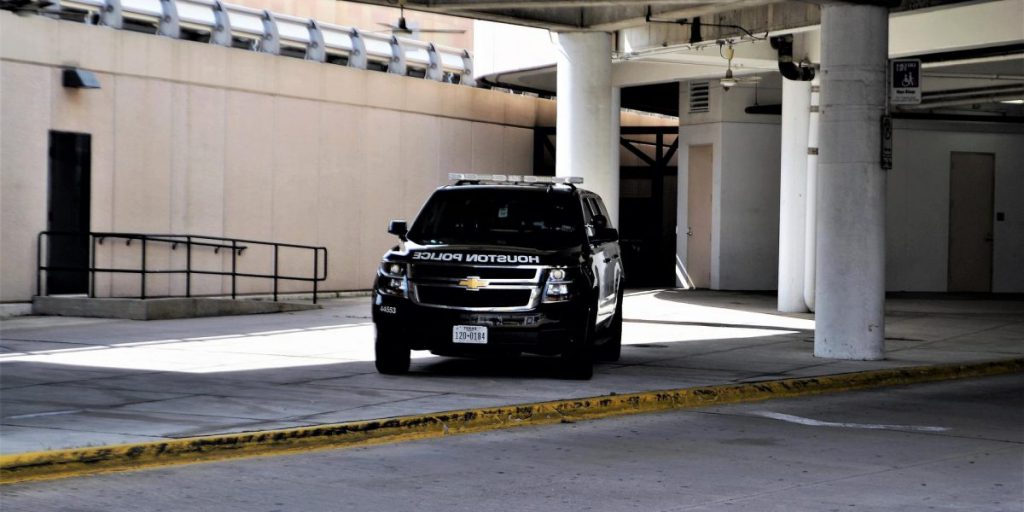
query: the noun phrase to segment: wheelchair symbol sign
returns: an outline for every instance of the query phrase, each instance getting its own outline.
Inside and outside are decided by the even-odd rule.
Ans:
[[[890,72],[891,81],[890,86],[890,103],[894,105],[907,104],[919,104],[921,100],[921,61],[917,59],[896,59],[891,61]]]

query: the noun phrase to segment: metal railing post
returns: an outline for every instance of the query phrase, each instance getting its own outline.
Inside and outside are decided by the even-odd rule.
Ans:
[[[319,253],[318,249],[314,248],[313,253],[314,253],[313,270],[313,304],[317,304],[318,281]]]
[[[90,232],[89,234],[85,235],[89,237],[91,249],[90,253],[90,257],[89,280],[90,278],[89,295],[90,298],[96,298],[96,292],[95,272],[96,264],[96,240]]]
[[[37,296],[42,296],[42,292],[41,288],[42,284],[42,271],[43,273],[42,264],[43,240],[47,232],[40,232],[37,238],[37,264],[36,287],[36,292]]]
[[[191,260],[192,240],[192,236],[186,236],[186,297],[191,298]]]
[[[278,299],[278,287],[279,267],[278,263],[279,253],[279,245],[274,243],[273,258],[273,264],[274,268],[273,279],[273,300],[276,302]]]
[[[233,300],[236,299],[236,292],[237,270],[236,266],[237,264],[237,240],[232,240],[232,259],[231,282],[231,296]]]
[[[147,239],[143,236],[141,239],[141,260],[142,264],[141,275],[141,299],[146,299],[146,291],[147,263],[146,259],[147,251]]]

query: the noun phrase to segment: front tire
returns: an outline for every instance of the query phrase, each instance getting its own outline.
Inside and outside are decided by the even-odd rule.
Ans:
[[[606,362],[615,362],[619,360],[621,355],[623,314],[622,293],[620,292],[616,309],[614,316],[608,330],[609,336],[605,343],[597,348],[597,359]]]
[[[585,323],[578,331],[577,338],[559,357],[559,372],[562,378],[574,380],[590,380],[593,375],[593,341],[595,317],[594,312],[588,312],[585,318]]]
[[[407,373],[410,367],[411,351],[400,339],[396,333],[378,326],[376,331],[375,348],[375,365],[378,373],[389,375],[399,375]]]

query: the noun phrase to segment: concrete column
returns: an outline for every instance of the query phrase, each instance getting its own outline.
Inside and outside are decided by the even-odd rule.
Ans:
[[[807,173],[807,149],[810,94],[811,82],[783,79],[782,97],[781,156],[778,294],[778,308],[780,312],[792,313],[807,312],[803,296],[804,288],[805,232]]]
[[[885,175],[880,166],[881,117],[885,111],[888,32],[888,10],[884,7],[845,3],[825,3],[822,7],[822,32],[820,143],[818,166],[818,222],[815,356],[859,360],[884,359],[885,247]]]
[[[618,215],[618,162],[612,163],[613,148],[618,148],[618,143],[612,144],[611,36],[603,32],[568,32],[558,34],[557,81],[556,176],[579,176],[584,178],[583,188],[596,192],[603,198],[614,224]]]
[[[619,228],[620,167],[620,153],[621,147],[620,143],[621,129],[621,87],[611,87],[610,130],[610,139],[609,172],[608,195],[601,194],[609,211],[610,221],[614,227]]]
[[[803,297],[808,311],[815,311],[816,248],[817,220],[817,179],[819,132],[820,78],[816,77],[811,83],[810,108],[809,114],[807,152],[806,212],[805,233],[804,286]]]

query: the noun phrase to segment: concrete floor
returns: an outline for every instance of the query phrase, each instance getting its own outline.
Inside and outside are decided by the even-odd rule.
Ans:
[[[374,372],[368,298],[329,301],[323,310],[268,315],[141,322],[57,317],[24,317],[0,321],[0,453],[11,453],[291,427],[479,407],[661,389],[832,374],[883,368],[1004,359],[1024,356],[1024,300],[960,300],[944,297],[891,299],[888,303],[887,330],[888,360],[871,362],[835,361],[812,357],[813,321],[811,315],[776,314],[772,295],[658,290],[632,293],[626,298],[623,358],[617,363],[599,365],[591,382],[558,380],[553,359],[535,357],[485,361],[439,358],[416,352],[410,376],[383,376]]]
[[[191,510],[304,511],[491,510],[532,511],[780,511],[944,511],[1003,512],[1024,510],[1024,374],[1004,376],[618,418],[532,428],[523,428],[374,447],[192,465],[73,479],[4,486],[3,511],[74,510],[81,512]]]

